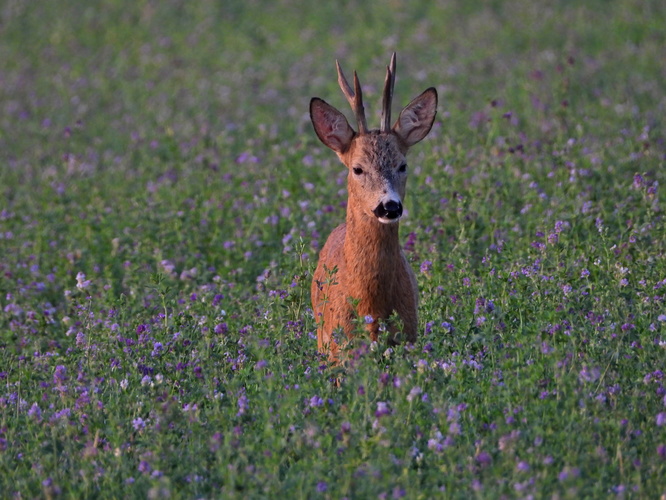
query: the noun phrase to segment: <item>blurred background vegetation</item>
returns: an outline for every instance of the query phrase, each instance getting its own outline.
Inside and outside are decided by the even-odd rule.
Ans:
[[[457,121],[494,98],[504,101],[519,113],[533,114],[530,99],[535,96],[553,107],[566,95],[581,119],[602,119],[605,108],[623,105],[628,111],[617,116],[618,128],[633,120],[658,121],[663,114],[664,82],[665,9],[660,1],[514,2],[438,1],[348,1],[320,4],[293,1],[105,2],[27,2],[8,0],[2,8],[0,50],[2,61],[2,149],[6,158],[18,161],[24,152],[41,148],[45,164],[66,147],[61,134],[66,127],[82,129],[73,136],[99,153],[124,154],[135,136],[149,140],[171,128],[176,136],[188,138],[204,129],[214,137],[239,127],[248,139],[260,135],[259,127],[302,132],[309,97],[322,94],[339,103],[333,60],[337,59],[363,76],[371,106],[382,81],[382,70],[392,50],[399,55],[398,98],[402,103],[426,85],[436,85],[442,93],[442,111],[450,113],[445,131],[461,142],[469,132]],[[556,78],[568,61],[575,61],[573,78]]]
[[[330,203],[331,183],[341,172],[312,134],[307,113],[309,98],[318,95],[345,110],[335,77],[334,60],[339,59],[347,71],[359,70],[370,116],[378,116],[378,100],[385,66],[392,51],[398,51],[398,80],[394,107],[402,106],[427,86],[436,86],[441,96],[434,154],[439,158],[430,174],[451,162],[475,172],[504,161],[501,151],[518,147],[534,152],[582,137],[599,162],[644,172],[639,160],[646,148],[662,159],[666,85],[666,8],[661,1],[498,2],[409,0],[314,3],[291,1],[182,1],[30,2],[7,0],[0,9],[0,189],[14,211],[29,217],[51,217],[58,231],[38,238],[46,244],[53,237],[95,246],[70,217],[79,209],[92,214],[113,210],[121,222],[97,243],[110,252],[111,239],[130,235],[132,225],[150,224],[157,230],[155,248],[181,227],[163,227],[173,214],[158,211],[161,201],[181,203],[190,198],[218,202],[224,218],[194,203],[182,223],[184,228],[206,217],[212,230],[190,248],[164,249],[167,254],[193,255],[246,233],[237,227],[259,228],[280,199],[280,189],[318,204]],[[269,243],[253,252],[263,257],[245,265],[246,277],[256,275],[278,250]],[[238,193],[250,186],[272,199],[261,207],[239,201]],[[319,168],[304,168],[301,159],[313,153]],[[532,156],[530,169],[548,170],[543,159]],[[620,143],[620,157],[605,155],[609,145]],[[265,241],[285,232],[283,227],[275,234],[261,236]],[[228,257],[229,270],[239,263],[235,257]],[[304,190],[303,183],[315,184],[314,190]],[[57,206],[45,201],[60,198]]]

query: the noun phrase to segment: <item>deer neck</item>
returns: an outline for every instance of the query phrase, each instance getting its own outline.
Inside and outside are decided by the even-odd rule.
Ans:
[[[359,210],[348,207],[346,222],[346,233],[344,245],[344,255],[346,265],[360,281],[364,283],[377,285],[387,277],[393,277],[400,254],[398,223],[384,224]]]

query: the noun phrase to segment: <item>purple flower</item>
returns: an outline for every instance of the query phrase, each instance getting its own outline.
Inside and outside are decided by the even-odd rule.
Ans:
[[[85,280],[86,276],[83,272],[79,272],[76,277],[77,283],[77,288],[82,289],[88,288],[90,286],[91,282],[90,280]]]
[[[656,425],[660,427],[666,425],[666,412],[660,412],[656,417]]]
[[[220,323],[215,326],[214,330],[215,334],[219,335],[223,335],[227,333],[228,331],[228,327],[226,323]]]
[[[311,397],[308,403],[309,407],[319,407],[323,405],[324,404],[324,400],[320,397],[315,395],[316,396]]]
[[[67,379],[66,372],[66,367],[63,365],[57,365],[54,373],[53,380],[54,384],[58,390],[63,391],[67,389],[65,383]]]
[[[153,345],[153,350],[151,354],[152,357],[156,357],[159,356],[160,352],[162,352],[163,348],[163,344],[160,342],[154,342]]]
[[[160,264],[165,272],[170,275],[174,273],[175,267],[175,265],[168,260],[161,260]]]
[[[640,189],[645,183],[643,176],[639,174],[635,174],[633,180],[633,185],[634,189]]]
[[[85,406],[90,404],[90,398],[87,390],[84,390],[76,401],[75,406],[75,408],[80,410],[81,409]]]
[[[480,297],[476,299],[475,304],[474,314],[477,315],[484,311],[486,302],[484,298]]]
[[[63,365],[57,365],[55,369],[54,376],[54,383],[57,385],[66,381],[66,367]]]
[[[530,470],[530,467],[528,463],[524,461],[520,461],[517,465],[516,467],[518,471],[525,472]]]
[[[142,430],[146,427],[147,421],[146,421],[140,417],[138,417],[132,421],[133,428],[138,431]]]
[[[377,408],[375,412],[375,417],[379,418],[383,416],[389,415],[391,414],[391,410],[387,402],[377,402]]]
[[[62,491],[60,487],[56,485],[51,477],[48,477],[42,481],[42,485],[45,491],[45,493],[48,498],[52,498],[60,495]]]
[[[69,418],[71,414],[71,410],[69,408],[65,408],[59,411],[58,411],[52,416],[51,421],[56,421],[64,418],[65,419]]]
[[[210,451],[214,453],[215,452],[219,449],[222,443],[223,439],[223,435],[219,432],[215,432],[211,437],[210,441],[210,445],[209,447]]]
[[[443,437],[441,432],[437,431],[435,438],[430,438],[427,443],[427,447],[431,450],[437,452],[442,452],[444,448],[444,444],[442,442]]]
[[[398,499],[403,498],[406,494],[405,490],[399,486],[395,486],[392,492],[392,498],[394,499]]]
[[[238,404],[239,409],[236,416],[238,417],[244,415],[247,411],[249,408],[249,401],[246,395],[242,394],[238,399],[237,405]]]
[[[86,345],[86,337],[84,333],[82,332],[78,332],[76,336],[76,346],[80,348],[84,348]]]
[[[580,471],[578,468],[574,467],[569,467],[567,466],[562,469],[558,476],[559,482],[563,482],[571,478],[575,478],[579,476],[580,475]]]
[[[322,481],[321,481],[317,483],[317,491],[320,493],[327,491],[328,487],[326,482]]]
[[[365,325],[366,324],[372,324],[374,321],[374,319],[372,315],[366,315],[364,318]]]
[[[420,395],[422,391],[422,389],[418,386],[414,386],[410,391],[408,395],[407,396],[407,401],[412,402],[416,396]]]
[[[432,267],[432,263],[430,260],[426,260],[421,263],[420,268],[420,272],[424,274],[428,274],[431,271]]]
[[[484,451],[480,451],[475,457],[478,464],[485,467],[486,466],[490,465],[492,463],[492,459],[491,455]]]
[[[506,451],[511,450],[520,437],[521,434],[519,430],[513,430],[508,434],[501,436],[498,441],[498,448],[502,451]]]
[[[666,445],[665,445],[662,444],[657,447],[657,453],[662,460],[666,460]]]
[[[28,416],[38,421],[41,421],[42,415],[41,409],[40,409],[39,405],[35,402],[28,411]]]
[[[579,380],[582,382],[595,382],[600,378],[601,372],[600,368],[596,367],[590,368],[585,364],[579,373]]]
[[[581,272],[580,276],[581,278],[585,278],[589,276],[590,274],[589,270],[586,268],[584,268]]]

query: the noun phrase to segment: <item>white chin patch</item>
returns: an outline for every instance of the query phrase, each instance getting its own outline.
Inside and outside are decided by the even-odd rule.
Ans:
[[[382,223],[385,224],[393,224],[399,222],[402,217],[402,216],[398,217],[393,219],[391,219],[384,217],[378,217],[377,220]]]

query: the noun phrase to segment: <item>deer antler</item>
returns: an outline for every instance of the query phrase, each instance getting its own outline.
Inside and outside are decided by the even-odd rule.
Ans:
[[[368,132],[367,124],[364,109],[360,84],[356,72],[354,72],[354,91],[350,86],[345,77],[338,61],[336,59],[336,64],[338,75],[338,82],[354,113],[356,118],[359,130],[359,134],[364,134]]]
[[[382,100],[382,116],[380,128],[380,132],[389,132],[391,125],[391,107],[395,81],[396,65],[396,53],[394,52],[391,58],[390,64],[387,68],[387,72],[385,82]]]

